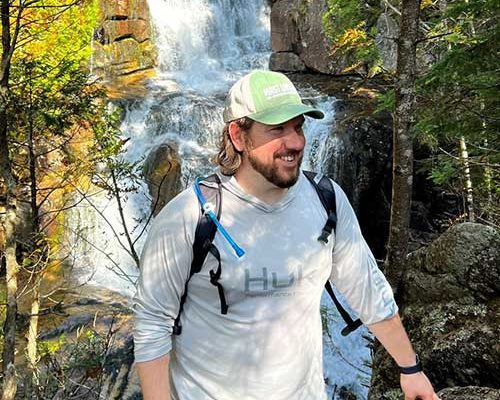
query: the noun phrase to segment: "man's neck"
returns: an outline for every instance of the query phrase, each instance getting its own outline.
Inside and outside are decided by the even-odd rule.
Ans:
[[[246,193],[256,197],[261,200],[269,204],[276,203],[281,200],[288,190],[287,188],[280,188],[270,182],[259,173],[257,171],[241,168],[234,174],[235,178],[240,186]]]

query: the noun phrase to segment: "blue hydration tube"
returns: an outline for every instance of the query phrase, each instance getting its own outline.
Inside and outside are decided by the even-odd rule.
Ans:
[[[224,237],[228,242],[234,250],[236,255],[240,258],[245,254],[245,251],[234,241],[230,235],[218,220],[213,210],[213,208],[206,200],[199,186],[202,179],[198,178],[195,182],[193,186],[198,199],[204,212],[216,226],[219,231]]]

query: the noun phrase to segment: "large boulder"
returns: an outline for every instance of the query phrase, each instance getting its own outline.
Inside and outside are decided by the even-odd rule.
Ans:
[[[181,187],[180,179],[181,173],[181,164],[176,149],[168,143],[164,143],[151,151],[144,164],[143,174],[148,186],[152,199],[153,214],[155,215],[180,191]]]
[[[402,302],[404,306],[401,313],[405,325],[417,351],[423,360],[424,369],[437,390],[451,388],[443,398],[485,399],[498,397],[482,396],[491,389],[499,389],[500,363],[500,311],[500,233],[495,229],[484,224],[464,223],[451,228],[429,246],[418,250],[409,255],[407,269],[404,280]],[[402,399],[399,389],[399,374],[393,362],[380,348],[375,357],[370,399]],[[465,386],[477,386],[463,392]]]

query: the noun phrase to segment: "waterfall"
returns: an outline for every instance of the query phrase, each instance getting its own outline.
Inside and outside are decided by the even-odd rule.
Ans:
[[[198,176],[210,173],[213,168],[208,160],[215,154],[222,126],[222,112],[225,95],[233,82],[253,68],[267,68],[270,54],[270,12],[268,0],[148,0],[159,54],[157,77],[149,84],[147,97],[127,105],[121,130],[127,141],[124,159],[131,162],[143,161],[151,151],[163,143],[169,143],[177,149],[180,158],[182,186],[186,187]],[[108,287],[126,294],[131,294],[138,271],[131,257],[120,244],[125,242],[115,199],[97,193],[92,199],[92,205],[84,201],[69,212],[68,219],[71,229],[71,240],[75,249],[73,262],[80,280]],[[362,334],[367,333],[362,328],[348,338],[340,338],[340,319],[326,296],[322,303],[322,313],[326,322],[324,362],[326,380],[330,399],[337,387],[346,386],[361,399],[365,399],[371,371],[362,364],[370,357]],[[322,109],[327,116],[322,120],[307,119],[304,128],[307,141],[304,157],[304,168],[324,172],[326,161],[342,149],[342,142],[330,133],[334,121],[334,99],[321,94],[310,87],[299,88],[304,100]],[[151,203],[146,185],[139,182],[135,188],[124,196],[124,211],[128,227],[139,252],[145,235],[137,237],[144,230]]]

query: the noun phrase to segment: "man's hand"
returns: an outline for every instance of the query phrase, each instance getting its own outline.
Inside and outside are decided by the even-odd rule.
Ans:
[[[400,384],[402,389],[405,396],[405,400],[439,400],[439,398],[435,392],[429,380],[423,372],[419,372],[414,374],[400,374]]]

